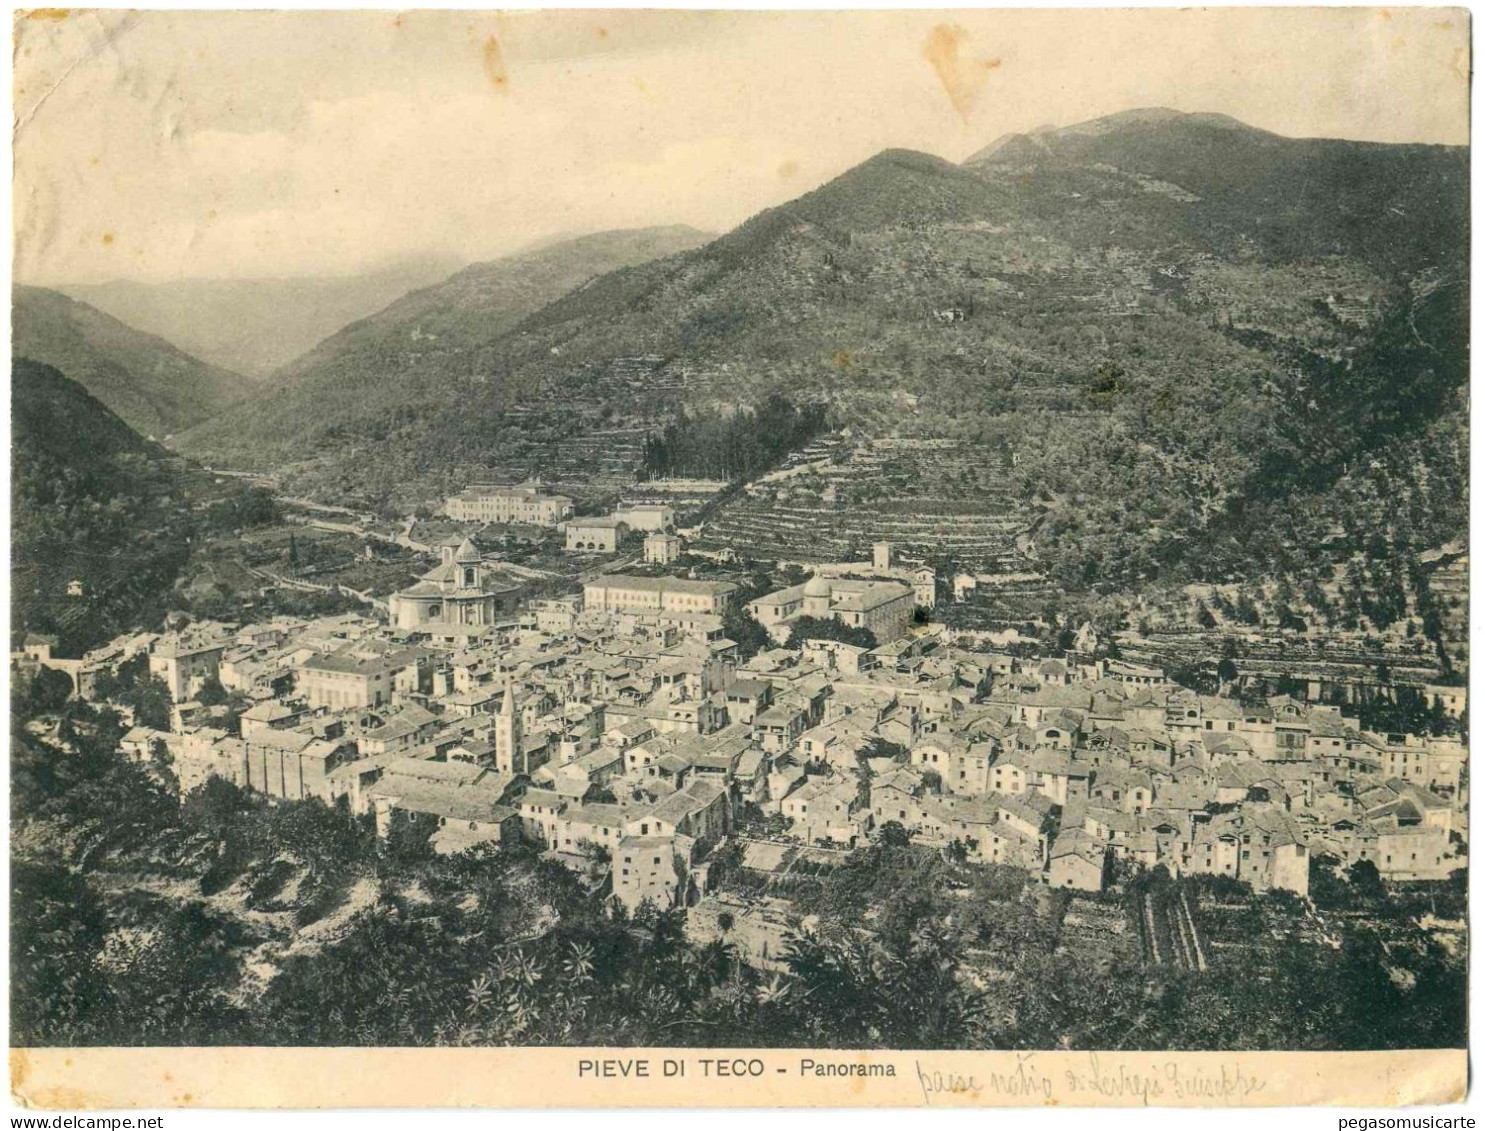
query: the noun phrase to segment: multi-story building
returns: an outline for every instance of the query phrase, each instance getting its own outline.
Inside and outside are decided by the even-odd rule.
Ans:
[[[646,900],[660,910],[668,910],[684,898],[690,863],[691,838],[683,836],[627,836],[622,839],[613,854],[612,869],[614,895],[631,914]]]
[[[321,738],[306,730],[280,730],[268,729],[257,733],[253,739],[242,741],[245,766],[242,780],[245,785],[268,796],[299,800],[315,797],[328,802],[333,800],[329,775],[336,767],[354,759],[356,755],[356,747],[347,741]]]
[[[623,522],[631,529],[653,533],[668,531],[675,525],[675,514],[674,507],[668,504],[648,503],[621,504],[615,511],[613,517]]]
[[[913,580],[914,598],[917,605],[927,609],[932,609],[937,603],[937,573],[932,567],[926,566],[913,571]]]
[[[738,587],[730,582],[711,582],[669,577],[653,578],[624,575],[607,575],[584,585],[584,606],[587,611],[725,614]]]
[[[1188,873],[1224,875],[1250,883],[1256,892],[1280,887],[1306,897],[1309,883],[1309,851],[1295,822],[1285,814],[1271,806],[1262,805],[1242,808],[1197,826],[1189,840],[1182,846],[1179,870]]]
[[[417,690],[421,653],[416,649],[401,649],[385,652],[360,652],[353,649],[309,657],[296,668],[297,692],[313,707],[333,710],[379,707],[392,702],[395,692]]]
[[[457,850],[482,841],[517,840],[523,833],[518,808],[525,791],[525,781],[481,766],[460,762],[436,762],[406,757],[389,763],[380,778],[365,790],[366,805],[376,814],[378,835],[385,837],[397,822],[427,827],[437,851]]]
[[[1382,878],[1394,881],[1442,880],[1447,878],[1452,870],[1463,865],[1463,861],[1453,856],[1447,832],[1425,824],[1406,825],[1393,819],[1375,822],[1376,842],[1374,862]]]
[[[672,564],[679,559],[684,544],[678,536],[660,531],[647,535],[644,544],[644,559],[646,563],[664,566]]]
[[[184,632],[157,640],[150,653],[149,666],[151,675],[164,680],[174,702],[180,703],[193,698],[207,680],[219,678],[219,668],[222,655],[229,641],[222,636],[206,633]]]
[[[518,486],[473,486],[445,500],[444,513],[455,521],[488,523],[521,524],[555,527],[573,514],[573,500],[565,496],[544,493],[535,485],[526,484]]]
[[[630,528],[621,518],[610,515],[605,516],[574,518],[568,520],[565,525],[566,550],[576,552],[615,553]]]
[[[897,640],[905,633],[913,615],[916,599],[913,588],[897,582],[829,578],[817,576],[802,584],[770,593],[753,601],[749,607],[754,617],[781,639],[787,636],[794,621],[801,617],[834,619],[848,626],[869,629],[879,644]]]
[[[1383,774],[1436,790],[1446,796],[1452,797],[1460,787],[1463,768],[1467,761],[1467,750],[1458,738],[1425,738],[1409,735],[1389,735],[1381,752]]]

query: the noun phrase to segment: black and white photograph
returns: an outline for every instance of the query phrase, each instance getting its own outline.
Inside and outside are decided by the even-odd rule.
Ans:
[[[1468,1009],[1470,12],[1459,8],[308,11],[31,10],[14,13],[11,417],[9,1018],[16,1102],[77,1108],[24,1086],[25,1050],[240,1049],[767,1049],[781,1088],[868,1074],[869,1052],[1237,1054],[1465,1050]]]

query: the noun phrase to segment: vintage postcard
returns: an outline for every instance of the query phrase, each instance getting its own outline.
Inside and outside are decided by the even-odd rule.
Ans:
[[[1462,1101],[1467,1081],[1469,12],[1418,7],[880,11],[23,11],[15,15],[10,630],[10,1087],[32,1108],[1412,1104]]]

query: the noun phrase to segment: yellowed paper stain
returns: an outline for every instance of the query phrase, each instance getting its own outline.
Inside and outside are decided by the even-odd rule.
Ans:
[[[1000,58],[965,58],[961,51],[971,40],[970,32],[957,25],[943,23],[936,25],[923,46],[922,55],[932,66],[952,105],[961,118],[967,119],[974,108],[990,73],[1001,66]]]

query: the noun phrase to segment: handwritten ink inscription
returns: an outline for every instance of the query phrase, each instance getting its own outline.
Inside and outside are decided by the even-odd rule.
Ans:
[[[1200,1064],[1175,1058],[1142,1060],[1122,1058],[1111,1060],[1091,1052],[1084,1061],[1048,1074],[1038,1070],[1034,1054],[1016,1054],[1015,1066],[1002,1071],[966,1071],[919,1061],[914,1064],[925,1104],[965,1102],[980,1097],[998,1097],[1033,1104],[1064,1102],[1093,1105],[1102,1103],[1175,1104],[1201,1103],[1235,1105],[1261,1096],[1268,1082],[1234,1063]]]

